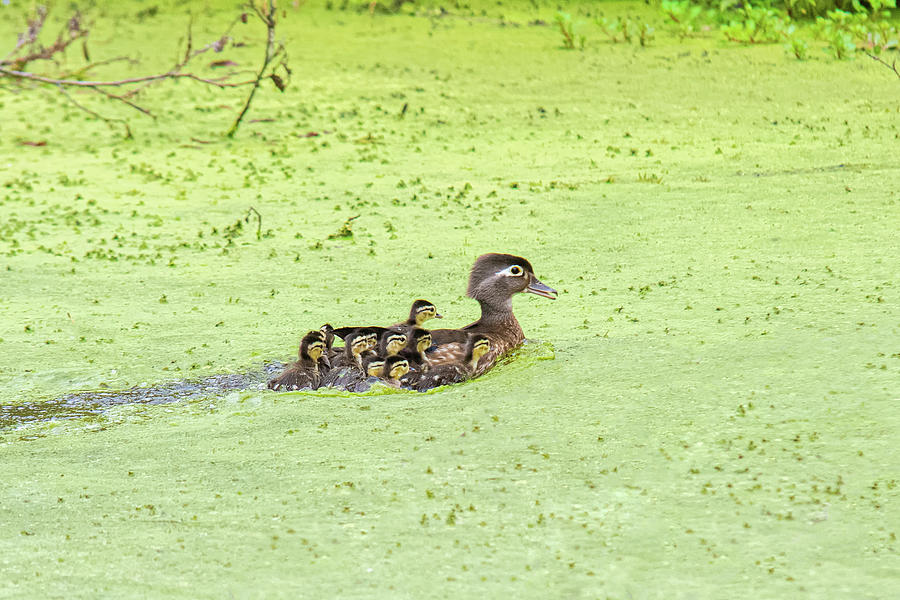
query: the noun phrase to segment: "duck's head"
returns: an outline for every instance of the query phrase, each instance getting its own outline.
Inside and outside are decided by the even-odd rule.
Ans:
[[[370,349],[369,348],[369,342],[370,344],[369,334],[361,331],[349,334],[344,337],[346,351],[350,357],[358,360],[359,355]]]
[[[384,377],[395,381],[408,373],[410,369],[408,361],[404,358],[400,356],[393,356],[385,359],[384,370]]]
[[[433,318],[443,318],[443,316],[437,313],[435,305],[429,301],[420,299],[415,301],[412,306],[407,324],[411,325],[420,326],[426,321]]]
[[[413,328],[410,332],[410,347],[414,349],[417,353],[421,354],[432,345],[432,336],[430,332],[421,328]]]
[[[470,274],[467,295],[481,303],[499,307],[509,307],[511,297],[518,292],[531,293],[554,300],[558,295],[556,291],[543,283],[536,277],[532,266],[525,258],[507,254],[490,253],[479,256],[472,267]]]
[[[374,353],[362,360],[362,366],[367,375],[371,377],[381,377],[383,373],[383,369],[385,365],[385,359],[376,355]]]
[[[361,333],[365,338],[367,345],[367,349],[371,350],[375,350],[378,345],[378,339],[382,328],[368,327],[366,328],[362,328]]]
[[[397,354],[407,345],[407,335],[401,331],[391,330],[386,330],[381,336],[379,344],[379,354],[386,356],[392,356]]]
[[[301,358],[310,358],[314,363],[318,361],[325,351],[325,344],[320,331],[309,331],[301,340],[299,354]]]
[[[468,352],[469,358],[473,366],[477,364],[478,360],[488,352],[492,346],[489,338],[482,334],[475,334],[477,335],[472,335],[468,341]]]

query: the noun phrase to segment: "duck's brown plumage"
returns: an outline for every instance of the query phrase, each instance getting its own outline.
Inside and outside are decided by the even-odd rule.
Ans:
[[[492,253],[482,255],[477,258],[470,272],[467,295],[481,304],[481,319],[460,329],[439,329],[431,331],[435,347],[426,354],[431,366],[463,362],[466,354],[466,343],[470,334],[483,334],[490,340],[491,348],[478,362],[472,376],[477,377],[491,368],[499,358],[523,342],[524,334],[512,311],[512,295],[522,292],[534,293],[554,300],[558,293],[538,280],[529,261],[513,255]]]

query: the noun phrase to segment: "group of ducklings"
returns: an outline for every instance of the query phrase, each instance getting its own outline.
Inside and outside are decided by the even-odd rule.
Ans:
[[[387,327],[366,326],[334,328],[329,324],[308,332],[300,341],[298,360],[266,384],[271,390],[284,391],[331,387],[354,392],[363,392],[380,382],[389,386],[423,391],[443,385],[460,382],[473,376],[478,362],[491,348],[490,338],[482,334],[469,334],[465,346],[465,354],[460,360],[435,364],[426,357],[426,351],[433,346],[433,334],[422,326],[428,320],[442,317],[431,302],[417,299],[412,306],[407,320]],[[332,346],[336,337],[343,340],[343,346]]]

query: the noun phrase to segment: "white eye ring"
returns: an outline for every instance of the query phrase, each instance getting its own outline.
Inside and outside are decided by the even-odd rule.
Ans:
[[[522,276],[525,271],[521,266],[517,265],[511,265],[505,269],[498,272],[497,271],[497,275],[510,276]]]

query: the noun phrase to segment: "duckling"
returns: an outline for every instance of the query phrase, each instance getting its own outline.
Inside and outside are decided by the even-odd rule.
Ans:
[[[269,381],[267,385],[269,389],[281,391],[304,389],[317,389],[321,384],[322,378],[319,369],[319,361],[325,350],[325,343],[321,338],[321,332],[311,331],[302,338],[298,352],[299,360],[292,364],[278,376]]]
[[[331,368],[330,357],[334,336],[332,332],[333,330],[330,324],[325,324],[318,330],[309,331],[309,334],[316,334],[323,342],[325,346],[323,352],[318,361],[320,370],[323,374]]]
[[[422,327],[423,323],[428,320],[433,318],[442,319],[442,315],[438,314],[434,304],[426,300],[419,299],[413,302],[410,312],[409,317],[405,322],[396,324],[396,326]]]
[[[418,370],[422,369],[427,370],[428,364],[425,356],[425,352],[432,344],[432,337],[430,332],[424,329],[416,327],[412,327],[408,335],[409,339],[406,347],[399,353],[408,360],[411,369]]]
[[[377,378],[382,377],[385,364],[385,359],[382,357],[374,354],[365,358],[363,362],[363,368],[367,376]]]
[[[423,391],[436,387],[461,382],[474,376],[480,359],[491,350],[491,341],[485,334],[470,334],[465,347],[466,353],[462,361],[458,362],[446,362],[433,367],[427,372],[416,377],[408,378],[403,382],[405,387]]]
[[[372,384],[378,383],[383,371],[385,359],[370,351],[365,351],[360,355],[362,368],[346,367],[334,370],[326,376],[323,384],[353,392],[364,392],[371,388]]]
[[[401,352],[407,344],[407,335],[402,332],[394,330],[386,330],[381,336],[378,346],[377,354],[383,357],[388,357],[393,356]]]
[[[432,366],[463,361],[466,353],[465,345],[469,334],[483,334],[490,339],[490,348],[475,367],[472,377],[477,377],[492,367],[501,356],[522,343],[524,334],[512,311],[512,296],[519,292],[531,293],[553,300],[558,296],[556,291],[542,283],[535,275],[532,265],[524,258],[506,254],[491,253],[478,256],[471,270],[466,295],[478,301],[481,306],[481,316],[479,320],[460,329],[440,329],[431,331],[435,346],[426,355]]]
[[[386,359],[383,367],[382,380],[393,387],[399,387],[401,378],[409,372],[409,363],[403,356],[396,355]]]
[[[350,333],[344,336],[345,346],[342,348],[333,349],[330,358],[332,366],[332,370],[343,367],[354,366],[361,369],[361,360],[360,355],[369,349],[374,340],[374,334],[361,330]]]
[[[320,331],[324,334],[325,338],[326,351],[330,351],[332,348],[335,335],[334,334],[334,329],[332,325],[327,323],[320,327]]]

